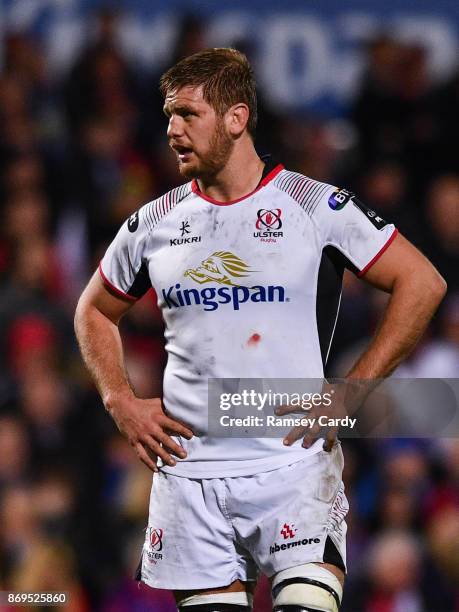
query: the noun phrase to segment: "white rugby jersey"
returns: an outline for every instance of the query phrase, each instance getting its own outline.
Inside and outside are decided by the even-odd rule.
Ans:
[[[265,177],[251,194],[231,202],[218,202],[201,193],[196,180],[183,185],[140,208],[121,228],[101,261],[100,272],[106,285],[114,292],[132,300],[138,299],[153,285],[166,326],[165,334],[168,359],[164,374],[163,401],[168,413],[188,424],[196,434],[191,441],[178,439],[189,455],[174,467],[163,466],[164,471],[188,477],[210,478],[245,475],[275,469],[320,451],[323,441],[319,440],[309,449],[303,449],[300,441],[289,447],[284,446],[281,438],[219,438],[206,435],[208,422],[208,378],[322,378],[338,313],[344,266],[349,267],[361,277],[396,237],[396,229],[364,205],[350,192],[287,170],[279,165],[265,169]],[[220,410],[210,405],[209,410]]]

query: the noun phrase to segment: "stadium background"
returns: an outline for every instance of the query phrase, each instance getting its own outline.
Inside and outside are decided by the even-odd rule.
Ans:
[[[168,151],[157,83],[160,72],[181,57],[210,45],[235,45],[251,57],[260,81],[259,149],[272,152],[291,169],[351,189],[391,221],[433,260],[449,284],[448,295],[424,339],[396,375],[418,377],[459,377],[459,121],[458,10],[456,2],[370,2],[323,0],[318,7],[292,0],[213,3],[125,0],[121,12],[88,0],[13,0],[0,2],[0,217],[0,584],[2,589],[70,591],[72,611],[173,611],[170,594],[136,586],[131,580],[143,539],[151,477],[108,418],[79,358],[71,324],[77,297],[120,223],[140,205],[179,183],[173,155]],[[351,508],[349,516],[349,574],[342,612],[458,612],[459,604],[459,441],[454,439],[344,441],[346,486]],[[128,315],[123,323],[127,364],[133,384],[141,398],[159,394],[164,360],[161,320],[150,293]],[[342,374],[374,330],[387,298],[348,275],[329,373]],[[255,611],[270,610],[265,581],[260,583]]]

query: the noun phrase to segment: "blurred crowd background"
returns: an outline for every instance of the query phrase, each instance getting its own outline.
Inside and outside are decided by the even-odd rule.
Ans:
[[[66,590],[72,595],[67,609],[77,612],[174,611],[171,594],[142,587],[132,581],[144,537],[151,477],[109,419],[79,358],[72,323],[76,299],[121,223],[138,207],[181,182],[165,137],[166,124],[157,87],[159,74],[136,70],[117,43],[117,13],[105,9],[92,17],[96,26],[68,70],[57,78],[49,71],[43,42],[26,31],[4,32],[0,87],[0,362],[0,587],[25,591]],[[366,67],[347,113],[330,121],[312,113],[294,114],[269,103],[262,89],[259,94],[258,150],[272,153],[290,169],[349,189],[393,223],[433,261],[448,282],[449,292],[430,329],[397,375],[413,377],[459,377],[459,72],[442,82],[432,81],[422,44],[403,44],[381,31],[364,48]],[[350,502],[348,554],[349,574],[342,612],[459,612],[459,439],[344,440],[346,490]],[[164,358],[162,321],[151,291],[128,314],[122,324],[128,371],[139,397],[159,395]],[[348,274],[329,372],[339,376],[367,343],[388,298]],[[185,16],[166,67],[207,45],[205,20]],[[268,612],[271,601],[263,578],[257,590],[255,611]],[[233,44],[251,57],[257,52],[251,41],[235,40]]]

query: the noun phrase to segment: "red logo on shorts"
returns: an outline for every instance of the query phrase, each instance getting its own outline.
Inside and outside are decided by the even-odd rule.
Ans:
[[[290,539],[294,537],[297,530],[298,529],[293,530],[294,525],[292,524],[291,526],[286,523],[284,523],[283,527],[280,531],[280,533],[284,538],[285,539]]]
[[[151,549],[157,552],[161,551],[162,549],[162,544],[163,530],[161,529],[155,529],[151,528],[150,533],[150,541]]]

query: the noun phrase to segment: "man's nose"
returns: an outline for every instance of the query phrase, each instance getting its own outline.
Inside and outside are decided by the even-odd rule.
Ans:
[[[170,138],[174,138],[179,137],[183,135],[183,120],[180,116],[172,115],[169,120],[167,131],[167,136]]]

